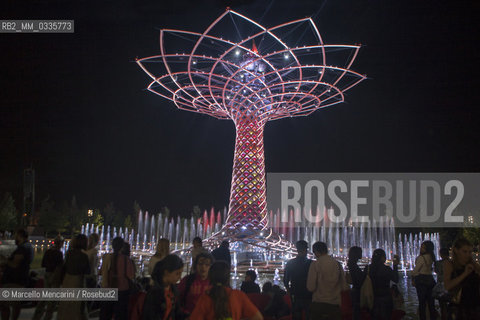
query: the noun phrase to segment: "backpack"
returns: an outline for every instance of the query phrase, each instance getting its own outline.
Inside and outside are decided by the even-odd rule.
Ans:
[[[369,268],[367,265],[366,272],[366,277],[361,287],[360,292],[360,307],[362,308],[366,308],[370,310],[373,310],[374,298],[373,286],[371,278],[369,274]]]

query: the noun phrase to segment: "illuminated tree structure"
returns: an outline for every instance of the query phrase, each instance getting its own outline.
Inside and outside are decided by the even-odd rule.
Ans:
[[[201,33],[169,29],[160,30],[160,55],[137,59],[137,63],[153,80],[147,89],[174,102],[177,107],[184,110],[202,113],[221,119],[232,119],[236,128],[236,138],[228,218],[221,231],[213,236],[217,239],[224,237],[234,241],[240,241],[261,246],[273,246],[279,250],[289,249],[290,245],[268,227],[263,136],[265,124],[269,121],[288,117],[307,116],[318,109],[344,102],[344,92],[364,80],[365,76],[349,70],[359,50],[360,45],[328,45],[324,43],[313,20],[306,18],[284,23],[269,29],[229,8]]]

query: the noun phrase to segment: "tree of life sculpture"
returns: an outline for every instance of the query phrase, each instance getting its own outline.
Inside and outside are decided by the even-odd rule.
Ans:
[[[349,69],[360,50],[360,45],[325,45],[315,24],[311,18],[300,19],[267,28],[239,13],[228,9],[209,25],[203,33],[162,28],[160,32],[160,54],[136,60],[138,64],[152,79],[147,90],[174,102],[179,109],[206,114],[221,119],[230,119],[235,123],[236,137],[228,217],[221,231],[211,237],[215,240],[227,239],[247,243],[262,248],[281,251],[290,250],[292,245],[268,227],[267,212],[263,133],[265,125],[268,121],[289,117],[306,116],[319,109],[343,102],[345,92],[367,77]],[[170,52],[167,47],[174,47]]]

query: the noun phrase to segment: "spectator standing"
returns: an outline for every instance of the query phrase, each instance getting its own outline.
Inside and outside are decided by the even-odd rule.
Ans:
[[[452,297],[451,302],[448,307],[449,319],[461,320],[480,319],[480,265],[473,261],[472,254],[473,247],[469,241],[465,239],[456,240],[452,249],[452,260],[444,262],[444,279],[445,289],[448,290]]]
[[[140,278],[138,282],[136,280],[137,272],[137,268],[133,259],[131,256],[131,246],[129,242],[124,242],[123,249],[122,247],[121,254],[122,254],[128,258],[132,263],[133,269],[133,278],[128,278],[129,290],[129,296],[133,295],[138,293],[142,287],[142,283],[141,285],[142,280]],[[143,278],[146,282],[147,285],[149,282],[147,278]],[[130,311],[129,309],[129,313],[130,315]]]
[[[54,238],[53,246],[46,251],[43,256],[41,265],[45,270],[44,284],[46,288],[59,288],[61,284],[63,262],[64,264],[63,255],[61,249],[65,240],[61,236]],[[40,320],[45,313],[44,320],[48,320],[52,319],[54,310],[57,303],[56,301],[39,301],[36,307],[33,320]]]
[[[371,278],[374,296],[374,301],[372,313],[372,319],[379,320],[390,320],[393,312],[393,299],[390,287],[390,282],[398,283],[398,267],[399,261],[398,256],[395,256],[393,262],[393,269],[385,264],[386,260],[386,254],[384,250],[380,249],[375,249],[372,256],[371,264],[365,268]]]
[[[264,283],[262,287],[262,294],[268,294],[272,292],[272,283],[269,281],[268,281]]]
[[[209,254],[205,253],[201,253],[197,255],[192,267],[193,273],[184,277],[180,282],[178,286],[179,297],[183,312],[185,312],[188,316],[192,312],[201,295],[207,291],[211,287],[208,275],[209,270],[213,262],[213,257]]]
[[[352,286],[351,297],[352,295],[353,317],[354,320],[359,320],[361,315],[360,300],[360,295],[361,287],[367,275],[362,271],[358,265],[358,260],[362,259],[362,250],[359,246],[354,246],[349,249],[348,260],[347,264]]]
[[[124,241],[121,237],[117,237],[112,240],[113,254],[104,254],[101,271],[102,281],[102,288],[118,288],[118,301],[104,301],[101,305],[100,320],[111,320],[113,315],[115,320],[127,320],[128,316],[128,306],[130,291],[129,282],[133,280],[135,276],[134,269],[134,263],[130,258],[121,252],[124,247]]]
[[[209,277],[212,287],[207,293],[201,296],[189,319],[192,320],[208,320],[225,319],[238,320],[242,319],[257,320],[264,320],[260,312],[250,300],[245,293],[239,290],[234,290],[230,288],[230,268],[227,263],[220,261],[216,261],[211,267],[209,271]]]
[[[126,242],[124,242],[123,247],[120,252],[124,255],[130,259],[131,259],[131,247],[130,243]],[[133,268],[134,272],[133,273],[135,279],[136,272],[136,268],[135,264],[132,259]]]
[[[71,240],[70,248],[66,254],[64,268],[64,275],[62,283],[62,288],[85,288],[85,276],[90,274],[90,266],[88,256],[83,252],[87,249],[88,239],[84,234],[79,234]],[[80,320],[88,319],[86,312],[86,306],[85,301],[60,301],[58,309],[57,319]]]
[[[196,256],[201,253],[208,253],[208,249],[207,251],[203,246],[203,242],[201,238],[199,237],[195,237],[192,241],[193,247],[191,251],[192,259],[192,264],[194,260],[195,261]]]
[[[99,240],[99,235],[96,233],[91,233],[88,238],[88,246],[85,252],[88,258],[91,273],[86,276],[86,288],[93,288],[97,287],[99,261],[98,258],[98,248],[97,248]]]
[[[17,247],[8,259],[4,271],[1,281],[3,288],[23,288],[27,286],[29,281],[29,277],[30,265],[33,259],[33,248],[27,240],[28,236],[27,232],[23,229],[18,229],[15,234],[15,243]],[[6,320],[10,318],[10,308],[12,308],[12,319],[14,320],[18,319],[20,312],[20,301],[13,301],[11,302],[5,301],[0,304],[1,308],[1,316],[3,320]]]
[[[437,275],[437,282],[439,282],[443,283],[444,281],[444,269],[445,261],[449,261],[450,257],[449,249],[444,247],[439,250],[439,252],[441,260],[437,260],[435,263],[435,272]]]
[[[177,256],[173,254],[169,254],[160,262],[156,264],[152,274],[152,278],[154,283],[147,293],[145,300],[142,316],[143,320],[167,320],[182,319],[183,315],[180,308],[177,291],[175,285],[180,278],[183,270],[183,261]]]
[[[256,272],[253,270],[247,270],[246,273],[245,277],[245,281],[242,282],[241,287],[241,291],[242,291],[247,294],[252,293],[260,293],[260,288],[258,284],[255,281],[257,277]]]
[[[152,275],[155,266],[157,262],[161,261],[164,258],[170,253],[170,243],[168,239],[162,238],[157,242],[156,251],[156,253],[151,257],[148,266],[148,271],[149,275]]]
[[[225,240],[221,242],[220,247],[212,251],[212,256],[214,257],[215,261],[222,261],[226,262],[229,267],[231,267],[231,256],[229,248],[229,242]]]
[[[317,260],[311,263],[308,274],[307,285],[308,290],[313,292],[311,308],[311,319],[340,319],[341,311],[340,307],[341,297],[341,292],[343,287],[344,275],[343,269],[339,263],[332,257],[328,255],[328,249],[326,244],[322,242],[316,242],[313,246],[313,251]]]
[[[279,319],[290,314],[290,308],[285,302],[284,295],[285,297],[286,292],[277,285],[273,285],[270,292],[267,295],[270,296],[270,301],[264,309],[263,314],[268,317],[272,317],[275,319]]]
[[[307,288],[307,279],[309,270],[312,260],[307,258],[308,243],[303,240],[296,242],[297,256],[287,262],[284,273],[284,284],[288,294],[290,295],[292,302],[292,316],[293,320],[297,320],[302,319],[302,313],[305,313],[305,320],[308,320],[310,315],[310,306],[312,298],[312,293]]]
[[[448,248],[440,248],[439,252],[441,260],[436,261],[435,266],[435,272],[437,275],[437,284],[433,291],[434,297],[439,301],[441,317],[442,320],[447,320],[447,314],[448,316],[447,307],[447,303],[449,298],[448,291],[445,290],[444,277],[444,267],[445,263],[449,260],[449,252]]]
[[[416,288],[419,306],[419,314],[420,320],[426,320],[426,308],[428,307],[431,320],[436,320],[436,313],[434,299],[432,295],[432,291],[435,285],[436,284],[432,273],[434,264],[436,260],[434,252],[434,244],[430,241],[424,241],[420,248],[420,255],[416,258],[415,267],[412,273],[413,283]]]

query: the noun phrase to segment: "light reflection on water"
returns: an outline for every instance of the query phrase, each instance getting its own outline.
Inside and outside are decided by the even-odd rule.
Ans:
[[[411,276],[410,278],[402,272],[399,275],[399,281],[398,285],[399,289],[402,293],[405,301],[405,311],[407,316],[410,316],[410,319],[416,319],[417,317],[418,299],[415,287],[412,286]]]

